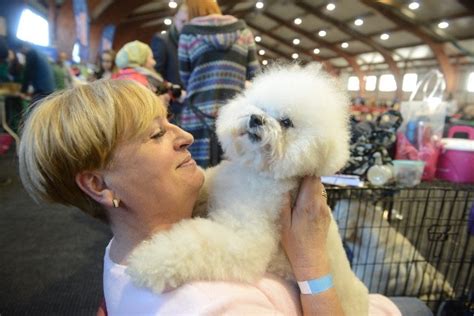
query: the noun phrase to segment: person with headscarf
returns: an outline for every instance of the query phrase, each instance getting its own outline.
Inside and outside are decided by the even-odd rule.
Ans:
[[[115,63],[119,70],[116,74],[112,75],[112,79],[129,79],[134,80],[144,85],[154,92],[159,93],[164,81],[161,75],[157,73],[154,69],[156,63],[151,48],[146,44],[140,41],[136,40],[124,45],[118,52],[115,59]]]

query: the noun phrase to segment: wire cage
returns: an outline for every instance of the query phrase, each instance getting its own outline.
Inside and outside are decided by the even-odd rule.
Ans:
[[[353,188],[327,187],[328,199],[339,228],[352,268],[356,274],[365,284],[371,293],[381,293],[387,296],[406,296],[417,297],[426,302],[433,312],[443,315],[472,315],[474,308],[474,279],[473,275],[474,249],[474,186],[458,185],[443,183],[430,183],[411,188],[386,187],[382,188]]]

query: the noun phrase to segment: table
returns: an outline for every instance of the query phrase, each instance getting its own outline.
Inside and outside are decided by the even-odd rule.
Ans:
[[[18,148],[20,140],[19,136],[11,129],[7,122],[5,107],[5,99],[10,96],[17,96],[15,95],[4,94],[0,93],[0,108],[1,124],[3,128],[7,133],[13,137],[16,143],[17,148]]]

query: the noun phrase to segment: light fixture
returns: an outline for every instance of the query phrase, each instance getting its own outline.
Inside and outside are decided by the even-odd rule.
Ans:
[[[293,53],[291,57],[294,59],[298,59],[299,57],[300,56],[296,53]]]
[[[349,47],[349,44],[347,42],[343,42],[341,45],[342,49],[343,47],[344,49]]]
[[[263,65],[267,65],[268,63],[268,61],[267,60],[263,60],[262,63]]]
[[[412,10],[417,10],[419,8],[420,4],[416,1],[412,1],[408,6],[409,9]]]
[[[325,37],[327,34],[328,33],[324,30],[320,30],[318,33],[319,36],[321,37]]]
[[[255,42],[261,42],[262,40],[263,39],[259,36],[255,36]]]
[[[364,22],[363,19],[359,18],[355,20],[354,23],[356,26],[360,26],[363,25]]]
[[[318,55],[320,53],[320,49],[319,48],[315,48],[313,51],[314,54]]]
[[[162,34],[166,34],[168,32],[166,30],[162,30],[161,33]]]
[[[169,4],[168,4],[170,8],[175,9],[173,8],[177,8],[177,4],[174,0],[170,0]]]
[[[390,37],[390,35],[386,33],[384,33],[380,35],[380,39],[383,40],[388,40]]]
[[[300,44],[300,40],[298,38],[294,38],[296,39],[293,39],[293,45],[299,45]]]
[[[333,11],[336,7],[334,3],[328,3],[326,7],[327,10],[329,11]]]
[[[443,29],[445,29],[449,27],[449,23],[446,21],[440,21],[442,22],[438,23],[438,28]]]
[[[264,7],[264,3],[261,1],[257,1],[255,6],[256,6],[257,9],[262,9]]]
[[[300,18],[295,18],[294,20],[294,24],[299,25],[302,23],[302,19]]]
[[[169,26],[170,25],[172,24],[172,20],[170,18],[166,18],[165,20],[164,18],[164,24]]]
[[[262,56],[265,55],[265,50],[261,49],[258,51],[258,54]]]

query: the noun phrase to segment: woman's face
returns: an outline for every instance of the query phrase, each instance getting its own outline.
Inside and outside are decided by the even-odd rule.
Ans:
[[[113,192],[115,197],[120,198],[120,205],[128,211],[134,212],[141,220],[153,219],[159,218],[160,224],[171,225],[182,219],[191,217],[192,209],[204,180],[204,175],[201,169],[197,167],[188,150],[193,141],[192,135],[172,124],[164,117],[153,121],[148,131],[140,139],[118,145],[114,154],[110,167],[104,171],[104,180],[106,184]]]
[[[156,62],[152,54],[150,54],[147,59],[145,65],[146,68],[150,69],[154,69],[154,67],[156,64]]]
[[[111,71],[112,69],[113,62],[112,58],[113,57],[106,53],[103,53],[101,57],[101,65],[104,71]]]

